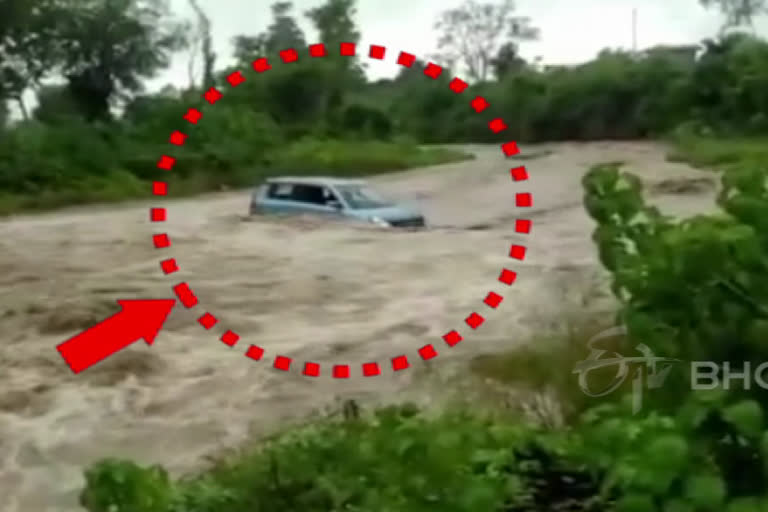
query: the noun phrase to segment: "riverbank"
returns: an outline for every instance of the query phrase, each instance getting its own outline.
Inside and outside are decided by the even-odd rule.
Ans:
[[[61,178],[58,188],[43,187],[32,193],[12,193],[0,191],[0,215],[50,210],[68,206],[101,203],[118,203],[152,196],[152,179],[168,182],[168,196],[173,197],[187,197],[213,191],[251,187],[270,176],[283,174],[308,175],[327,174],[343,177],[359,177],[401,171],[412,168],[472,160],[472,154],[454,149],[438,147],[424,147],[408,142],[321,140],[307,139],[290,144],[281,149],[272,151],[262,164],[256,167],[243,167],[225,171],[194,169],[181,174],[156,169],[153,178],[141,179],[134,173],[118,169],[95,175],[83,175],[78,179]],[[183,157],[178,158],[180,165],[186,164]],[[148,160],[145,165],[152,170]],[[154,173],[144,171],[148,176]]]

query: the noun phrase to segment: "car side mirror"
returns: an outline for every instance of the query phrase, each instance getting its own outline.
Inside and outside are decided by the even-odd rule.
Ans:
[[[327,204],[330,207],[336,210],[342,210],[342,205],[340,202],[336,201],[328,201]]]

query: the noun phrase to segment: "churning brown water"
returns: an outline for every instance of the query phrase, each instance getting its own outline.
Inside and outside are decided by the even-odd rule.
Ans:
[[[393,375],[388,359],[406,353],[414,368],[422,366],[416,350],[432,342],[441,355],[433,363],[501,350],[523,340],[563,304],[563,283],[578,291],[593,286],[599,271],[589,234],[593,226],[581,208],[581,175],[591,164],[622,159],[648,182],[704,176],[684,166],[665,162],[663,147],[646,143],[593,143],[524,148],[524,154],[549,149],[548,155],[515,164],[503,159],[498,147],[473,146],[477,160],[372,179],[385,192],[417,202],[426,212],[433,229],[422,232],[394,232],[307,220],[284,221],[243,218],[248,206],[248,191],[166,202],[172,247],[161,252],[152,247],[147,203],[89,207],[7,219],[0,224],[0,481],[0,511],[76,510],[84,465],[104,456],[126,456],[144,463],[162,462],[175,471],[192,470],[205,455],[242,440],[252,428],[269,431],[287,418],[303,416],[341,396],[399,399],[415,391],[411,369]],[[140,343],[74,377],[55,351],[55,345],[117,311],[117,298],[169,298],[171,285],[187,280],[201,301],[195,310],[174,309],[152,348]],[[680,214],[711,208],[712,190],[679,190],[670,185],[657,198]],[[535,204],[526,215],[514,207],[514,192],[532,191]],[[353,364],[352,378],[339,381],[327,376],[333,363]],[[321,362],[324,375],[314,380],[299,375],[304,360]],[[526,162],[531,177],[528,183],[512,183],[508,168]],[[169,278],[159,271],[160,257],[176,257],[182,270]],[[526,262],[512,262],[508,256],[510,243],[528,243]],[[518,281],[510,289],[496,280],[504,265],[519,272]],[[270,367],[277,353],[294,358],[294,368],[287,374]],[[439,338],[450,329],[460,329],[465,340],[450,350]],[[360,378],[360,362],[382,363],[383,376]],[[497,312],[484,306],[481,301],[491,289],[505,296]],[[257,363],[242,355],[251,343],[265,347],[265,359]],[[462,322],[474,310],[488,319],[475,333]],[[533,230],[528,236],[514,234],[515,218],[532,218]],[[195,319],[208,310],[221,321],[206,332]],[[231,349],[217,339],[228,328],[243,338]]]

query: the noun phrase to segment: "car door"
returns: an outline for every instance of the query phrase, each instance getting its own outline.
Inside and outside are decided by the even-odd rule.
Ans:
[[[299,183],[280,182],[271,184],[267,190],[266,197],[261,208],[267,212],[279,214],[309,214],[335,216],[340,215],[340,209],[328,203],[337,198],[322,185]]]
[[[326,186],[323,190],[324,210],[323,214],[335,217],[346,216],[346,206],[344,202],[335,190]]]
[[[291,183],[281,183],[272,183],[268,185],[265,196],[259,205],[260,209],[266,213],[279,214],[286,214],[293,213],[296,209],[296,205],[293,197],[294,191],[294,185]]]
[[[327,186],[312,184],[295,184],[293,190],[293,200],[296,210],[302,212],[317,215],[335,217],[341,214],[341,205],[333,192]],[[334,203],[338,205],[334,207]]]

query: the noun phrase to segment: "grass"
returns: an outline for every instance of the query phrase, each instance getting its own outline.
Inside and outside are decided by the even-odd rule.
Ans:
[[[168,182],[169,196],[180,197],[229,188],[240,188],[253,186],[267,177],[286,173],[302,175],[331,174],[344,177],[358,177],[405,170],[410,168],[442,164],[473,159],[472,155],[454,149],[440,148],[422,148],[413,143],[372,141],[331,141],[306,140],[293,143],[270,156],[270,165],[257,168],[241,168],[226,172],[194,172],[181,179],[172,174],[158,177]],[[110,203],[152,197],[152,185],[128,172],[118,170],[101,177],[89,177],[76,181],[65,188],[43,189],[34,194],[13,194],[0,192],[0,215],[9,215],[14,213],[50,210],[66,206],[99,203]]]
[[[11,194],[0,192],[0,215],[6,215],[23,212],[48,210],[67,206],[107,202],[117,202],[125,200],[151,196],[151,185],[138,179],[134,175],[124,171],[115,171],[104,177],[88,177],[64,189],[55,190],[45,189],[36,194]]]
[[[541,337],[522,344],[517,348],[502,353],[477,356],[470,362],[470,371],[476,376],[494,381],[506,388],[519,390],[523,395],[547,393],[552,394],[559,404],[566,423],[570,423],[588,408],[603,402],[615,400],[628,390],[631,383],[629,379],[613,393],[602,397],[593,397],[586,394],[578,385],[578,376],[573,372],[578,364],[587,359],[590,353],[589,341],[610,326],[597,319],[588,319],[568,326],[565,333]],[[615,366],[590,371],[587,377],[588,389],[595,394],[610,388],[618,370]],[[633,346],[622,335],[599,340],[594,347],[607,351],[601,358],[607,358],[616,352],[625,356],[635,355]]]
[[[700,137],[687,135],[675,137],[672,141],[675,147],[667,156],[667,161],[688,163],[694,167],[713,170],[725,170],[734,165],[753,165],[764,166],[768,160],[768,136],[762,137],[738,138],[728,138]]]

